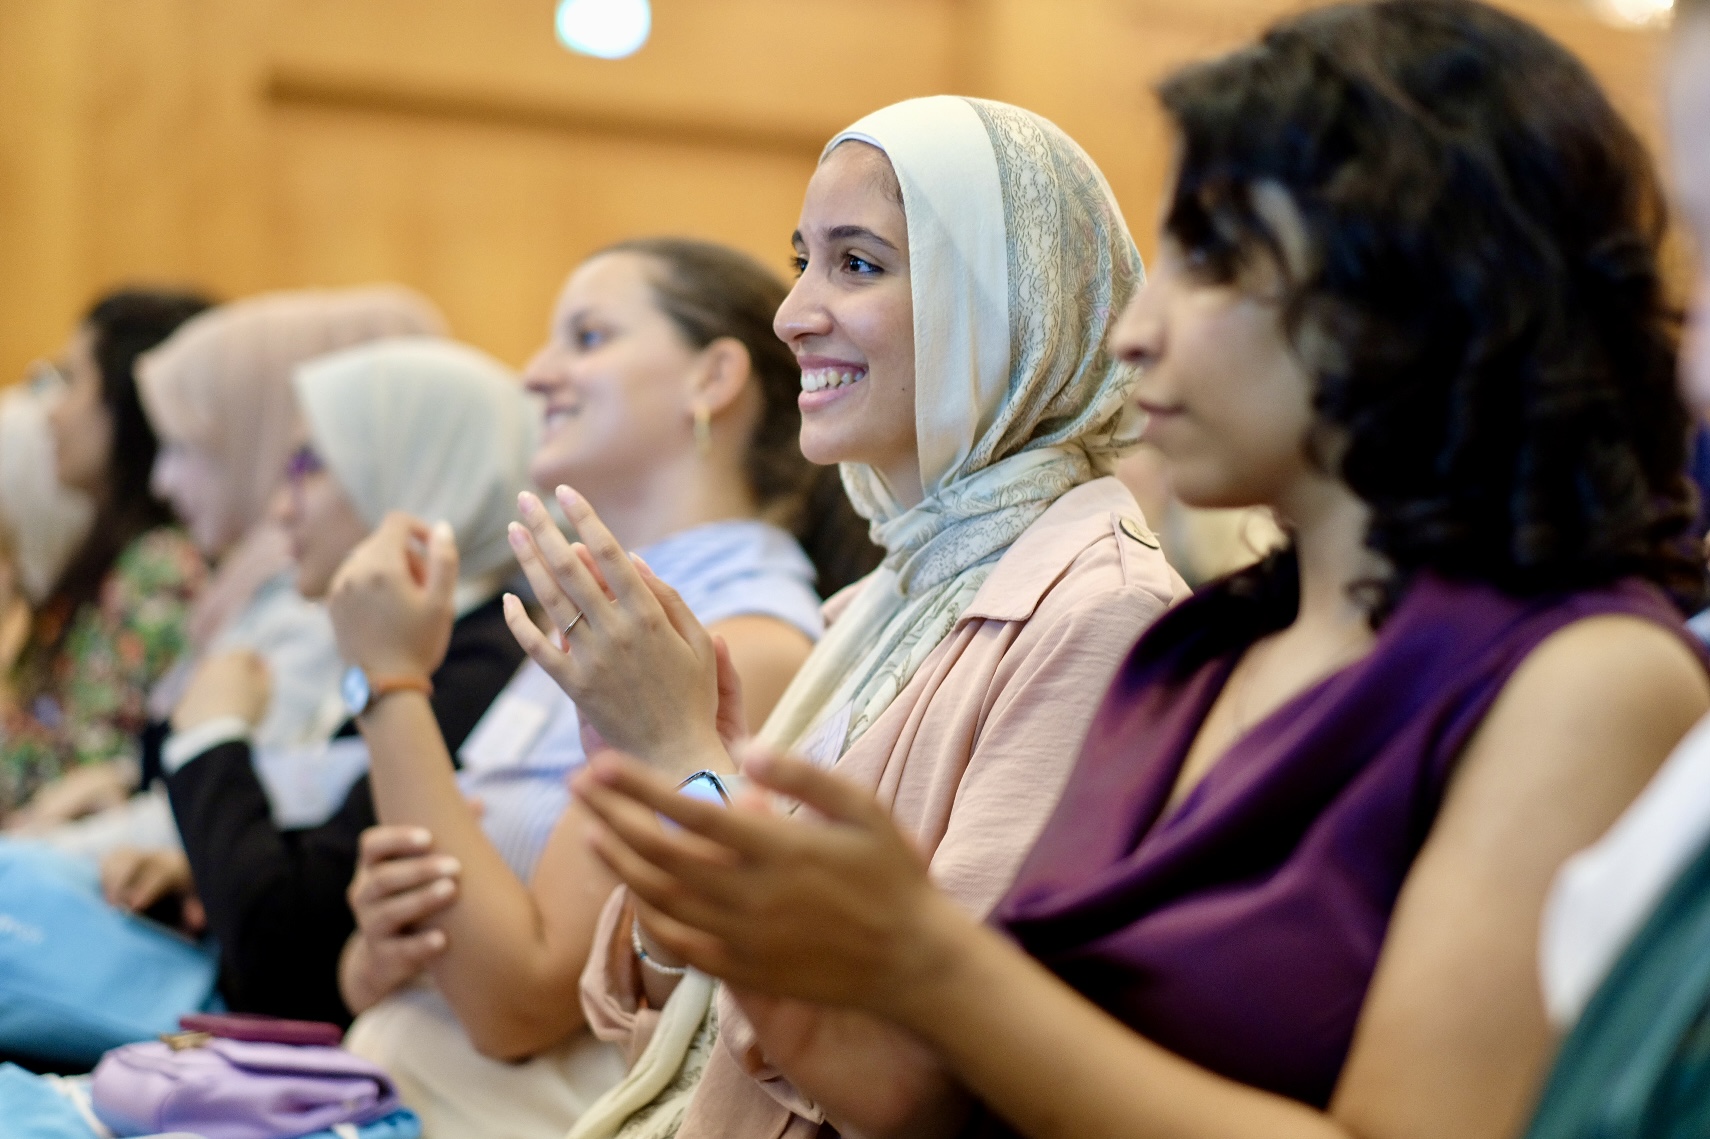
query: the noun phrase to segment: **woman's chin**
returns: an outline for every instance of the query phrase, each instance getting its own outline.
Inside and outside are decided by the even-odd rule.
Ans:
[[[540,450],[529,464],[529,476],[535,487],[548,494],[558,485],[576,485],[578,472],[584,468],[556,448]]]

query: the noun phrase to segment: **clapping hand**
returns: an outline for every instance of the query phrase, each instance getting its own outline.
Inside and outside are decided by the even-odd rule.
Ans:
[[[371,675],[429,677],[437,670],[447,650],[455,617],[454,598],[460,565],[454,536],[448,524],[431,525],[402,513],[393,512],[349,554],[334,577],[327,601],[342,658],[361,667]]]
[[[567,488],[558,488],[558,500],[583,541],[571,544],[532,493],[519,496],[522,524],[511,525],[510,542],[536,596],[560,634],[556,643],[532,623],[517,598],[506,595],[506,619],[519,644],[574,701],[583,722],[603,741],[638,756],[662,772],[679,777],[700,769],[730,770],[731,765],[720,728],[729,726],[730,712],[721,713],[721,690],[734,682],[721,679],[715,642],[675,592],[638,559],[628,555],[586,502]]]
[[[676,794],[674,784],[642,765],[610,751],[595,757],[572,785],[602,824],[590,840],[598,856],[629,886],[650,936],[673,956],[748,992],[860,1008],[886,1016],[891,1001],[903,1000],[932,974],[935,924],[949,911],[953,922],[967,920],[929,883],[923,858],[867,791],[801,760],[767,755],[751,747],[742,770],[758,787],[803,803],[811,816],[782,817],[769,810],[763,792],[749,791],[733,810]],[[677,829],[657,826],[659,814],[676,822]]]

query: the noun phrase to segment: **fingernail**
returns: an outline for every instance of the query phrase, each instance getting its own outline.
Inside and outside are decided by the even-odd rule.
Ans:
[[[450,881],[446,879],[440,879],[431,885],[431,893],[436,896],[441,897],[450,895],[454,889],[454,884]]]
[[[449,521],[443,519],[434,523],[433,528],[434,535],[448,542],[455,542],[455,531]]]
[[[424,828],[414,828],[409,833],[409,840],[413,845],[420,846],[426,846],[430,844],[432,840],[432,836],[431,832]]]
[[[518,497],[518,503],[519,509],[524,516],[532,518],[538,507],[535,497],[530,492],[521,492]]]
[[[430,948],[437,950],[443,948],[446,944],[446,936],[441,930],[431,930],[427,932],[425,939]]]
[[[461,862],[454,857],[447,856],[441,858],[436,862],[435,867],[440,874],[448,876],[458,874],[461,869]]]
[[[507,525],[507,537],[510,544],[518,550],[525,548],[527,540],[525,530],[520,523],[512,522]]]
[[[648,564],[639,553],[632,552],[628,555],[638,566],[650,574],[654,573]]]
[[[555,488],[555,494],[560,502],[567,510],[579,501],[577,494],[570,487],[561,484]]]
[[[515,595],[507,592],[501,595],[502,604],[508,612],[519,603]]]

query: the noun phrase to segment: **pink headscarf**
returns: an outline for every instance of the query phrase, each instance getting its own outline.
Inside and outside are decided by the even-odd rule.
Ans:
[[[354,288],[276,292],[221,305],[185,323],[170,339],[138,361],[138,385],[145,410],[161,442],[191,444],[217,462],[240,517],[254,520],[242,538],[225,553],[190,615],[191,651],[200,652],[249,601],[257,588],[289,566],[288,546],[280,529],[266,518],[270,499],[283,484],[286,463],[303,430],[290,379],[298,365],[324,354],[372,340],[399,335],[443,335],[446,324],[434,306],[419,294],[396,285]]]

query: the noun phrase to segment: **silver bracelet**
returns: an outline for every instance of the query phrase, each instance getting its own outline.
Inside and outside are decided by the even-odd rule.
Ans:
[[[632,924],[632,947],[639,961],[645,966],[652,969],[665,976],[680,977],[686,975],[687,967],[666,965],[655,960],[645,949],[641,936],[638,919],[633,919]]]

